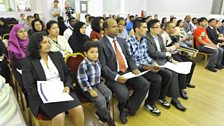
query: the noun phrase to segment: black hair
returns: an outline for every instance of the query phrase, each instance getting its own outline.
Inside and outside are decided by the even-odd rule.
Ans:
[[[154,27],[155,24],[159,22],[161,22],[157,19],[153,19],[151,20],[147,23],[147,27],[150,32],[150,28]]]
[[[167,17],[163,17],[161,23],[162,24],[166,22],[164,22],[167,18]]]
[[[86,14],[85,17],[86,19],[89,15],[90,18],[90,14]]]
[[[208,23],[210,23],[215,20],[216,22],[216,19],[214,18],[212,18],[208,20]]]
[[[122,17],[118,17],[120,18],[117,18],[116,22],[117,20],[117,25],[120,21],[124,20],[124,21],[126,20]]]
[[[27,49],[29,53],[29,55],[33,56],[32,57],[40,59],[41,58],[39,52],[40,48],[41,50],[41,45],[39,44],[43,41],[43,37],[48,35],[44,32],[37,32],[32,35],[31,36],[29,39],[29,43],[27,47]]]
[[[177,27],[179,27],[179,25],[183,20],[182,21],[181,19],[177,21],[176,26]]]
[[[175,17],[171,17],[170,20],[170,22],[173,22],[174,19],[178,19]]]
[[[91,23],[91,26],[92,30],[97,32],[100,33],[101,31],[100,24],[100,20],[104,18],[101,17],[97,17],[93,18],[93,19]]]
[[[173,22],[168,22],[164,24],[163,28],[164,30],[168,29],[169,25]]]
[[[135,20],[133,24],[133,29],[135,33],[135,29],[137,28],[140,28],[142,23],[147,23],[143,20],[137,19],[139,20]]]
[[[46,26],[47,30],[51,30],[50,29],[53,24],[57,24],[58,26],[58,22],[53,20],[51,20],[47,22]]]
[[[193,16],[192,21],[198,18],[194,17]]]
[[[223,23],[224,23],[224,19],[220,22]]]
[[[39,14],[37,13],[35,13],[33,17],[36,19],[40,19]]]
[[[98,41],[86,41],[83,45],[83,52],[88,52],[89,49],[93,47],[97,47],[98,49],[99,46]]]
[[[203,17],[199,18],[198,21],[197,19],[199,26],[201,22],[206,21],[207,21],[207,18]]]
[[[37,32],[35,28],[35,22],[39,22],[38,21],[40,22],[42,26],[42,31],[44,29],[45,25],[42,20],[38,19],[34,19],[31,24],[34,31]]]
[[[134,18],[134,15],[130,15],[129,18],[130,20],[130,18]]]

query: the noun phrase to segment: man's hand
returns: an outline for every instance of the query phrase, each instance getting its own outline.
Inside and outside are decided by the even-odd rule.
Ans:
[[[167,56],[171,57],[171,53],[170,52],[166,52],[166,57],[169,57]]]
[[[137,70],[133,70],[132,73],[135,73],[133,74],[137,75],[141,73],[140,70],[136,69]]]
[[[70,88],[68,87],[64,87],[64,88],[63,92],[68,93],[70,93]]]
[[[155,73],[157,73],[160,69],[161,68],[157,66],[153,66],[147,65],[149,66],[144,66],[145,71],[146,70],[149,70]]]
[[[90,89],[89,92],[92,98],[93,97],[97,97],[98,96],[97,92],[93,89]]]
[[[172,63],[175,64],[179,63],[177,62],[179,61],[177,61],[173,59],[172,58]]]
[[[4,58],[4,55],[2,55],[1,57],[0,55],[0,60],[2,60],[3,62]]]
[[[117,81],[118,83],[123,84],[127,81],[127,79],[120,75],[119,74]]]

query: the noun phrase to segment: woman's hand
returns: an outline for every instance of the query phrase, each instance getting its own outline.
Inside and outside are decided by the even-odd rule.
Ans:
[[[64,87],[64,88],[63,92],[68,93],[70,93],[70,88],[68,87]]]

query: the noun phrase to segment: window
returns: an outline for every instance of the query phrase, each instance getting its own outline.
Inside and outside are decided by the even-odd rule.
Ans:
[[[0,0],[0,12],[13,11],[31,11],[30,6],[30,0]]]

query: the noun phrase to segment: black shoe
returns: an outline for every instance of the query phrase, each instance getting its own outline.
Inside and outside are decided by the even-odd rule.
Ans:
[[[161,99],[156,100],[164,107],[168,109],[169,107],[170,109],[170,105],[166,100],[166,99],[163,100]]]
[[[129,109],[127,113],[129,114],[127,115],[133,116],[137,115],[135,114],[137,113],[130,110]]]
[[[145,104],[144,107],[147,111],[149,111],[154,114],[156,115],[160,115],[161,113],[159,109],[157,108],[155,104],[151,105],[149,104]]]
[[[210,67],[205,67],[205,69],[206,69],[213,72],[217,72],[218,71],[214,68]]]
[[[127,118],[127,114],[125,110],[121,111],[120,110],[120,114],[119,118],[120,116],[120,121],[124,124],[126,124],[128,122]]]
[[[222,65],[219,65],[215,67],[220,70],[224,68],[223,67]]]
[[[185,89],[181,89],[180,91],[180,95],[182,98],[187,100],[188,98],[188,97],[185,91],[183,90]]]
[[[182,111],[186,111],[186,107],[185,107],[181,104],[179,100],[175,101],[171,100],[171,104],[175,106],[178,110]]]
[[[104,123],[108,121],[108,120],[103,117],[100,117],[98,113],[96,111],[96,116],[98,119],[99,123]]]
[[[107,122],[108,126],[116,126],[116,123],[115,122],[111,117],[110,115],[109,118]]]
[[[187,87],[191,88],[195,88],[195,85],[189,84],[188,82]]]

